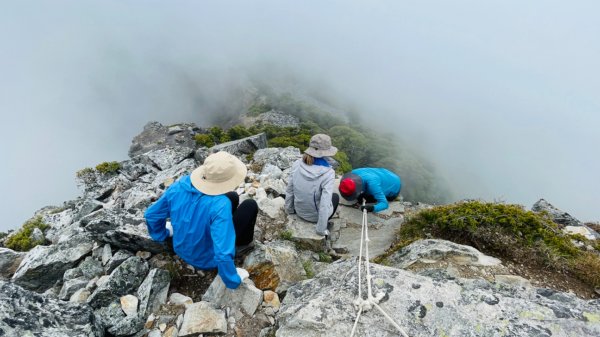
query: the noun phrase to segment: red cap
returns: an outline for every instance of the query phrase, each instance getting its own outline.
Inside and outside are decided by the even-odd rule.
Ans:
[[[354,180],[350,178],[346,178],[341,180],[339,187],[339,191],[341,192],[342,196],[346,197],[350,196],[355,192],[356,188],[356,184]]]

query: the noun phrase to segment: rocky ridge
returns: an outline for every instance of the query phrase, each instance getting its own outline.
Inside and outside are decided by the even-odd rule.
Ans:
[[[291,165],[301,155],[297,148],[268,148],[264,134],[207,148],[198,148],[193,136],[203,130],[192,124],[165,126],[152,121],[134,140],[129,152],[130,159],[120,163],[118,172],[105,174],[92,169],[78,175],[77,181],[83,192],[82,196],[59,207],[44,208],[37,213],[51,227],[43,233],[51,245],[37,247],[24,254],[0,247],[0,327],[0,335],[105,336],[167,337],[209,335],[242,336],[349,336],[356,314],[357,274],[361,213],[353,207],[341,205],[333,219],[331,242],[314,233],[314,225],[283,213],[283,197]],[[485,255],[473,248],[441,240],[423,240],[406,247],[388,259],[389,266],[372,265],[374,291],[383,294],[380,304],[411,336],[600,336],[600,300],[582,300],[571,294],[533,286],[531,282],[514,275],[497,259]],[[239,156],[250,167],[246,180],[237,190],[241,200],[254,198],[260,209],[255,235],[256,248],[237,262],[251,273],[239,289],[229,291],[214,273],[196,270],[175,257],[169,246],[150,240],[145,225],[142,212],[172,183],[198,166],[210,152],[224,150]],[[386,250],[407,214],[429,206],[396,201],[384,213],[368,215],[371,258]],[[359,336],[397,336],[398,332],[374,310],[364,313],[357,327]],[[572,227],[594,239],[597,233],[548,203],[539,201],[534,208],[547,212],[568,229]],[[252,153],[252,161],[248,162],[247,155]]]

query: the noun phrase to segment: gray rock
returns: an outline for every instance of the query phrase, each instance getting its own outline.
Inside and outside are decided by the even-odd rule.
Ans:
[[[133,139],[128,153],[131,158],[136,156],[153,150],[162,149],[167,147],[180,146],[194,149],[195,147],[194,131],[197,127],[193,124],[180,124],[181,131],[171,133],[169,127],[164,126],[158,122],[150,122],[144,126],[143,131]]]
[[[291,240],[297,243],[302,249],[306,249],[314,251],[323,251],[325,248],[325,237],[315,233],[315,224],[303,220],[294,214],[288,216],[288,221],[285,229],[291,233]]]
[[[103,247],[102,251],[101,260],[102,264],[105,265],[112,259],[112,249],[110,245],[111,244],[105,244]]]
[[[24,258],[26,254],[21,252],[17,252],[12,250],[8,248],[0,247],[0,279],[10,279],[13,275]]]
[[[258,150],[266,148],[267,144],[267,139],[265,133],[261,133],[259,134],[240,139],[220,144],[214,146],[209,149],[211,153],[219,152],[220,151],[224,151],[234,155],[239,156],[245,155],[253,153]]]
[[[83,261],[78,266],[82,273],[84,277],[88,279],[88,280],[92,279],[97,276],[100,276],[104,274],[104,270],[102,266],[100,261],[96,260],[91,257],[88,257]]]
[[[133,181],[137,180],[141,177],[153,171],[149,165],[138,162],[132,160],[128,160],[121,163],[121,169],[120,173],[125,176],[128,180]]]
[[[88,283],[89,279],[82,277],[78,277],[64,282],[59,294],[58,293],[58,298],[62,300],[68,300],[77,290],[85,288]]]
[[[112,271],[122,263],[133,255],[132,253],[126,250],[120,249],[122,250],[117,251],[114,256],[110,259],[106,265],[106,273],[108,274],[112,273]]]
[[[544,199],[539,199],[532,207],[532,211],[539,212],[544,212],[548,213],[552,220],[563,227],[566,226],[582,226],[583,223],[569,214],[557,208],[548,202]]]
[[[262,188],[258,188],[256,192],[255,200],[256,200],[259,210],[268,216],[269,218],[283,222],[285,218],[285,214],[284,209],[285,201],[282,197],[278,197],[273,199],[267,197],[266,191]]]
[[[272,110],[261,114],[255,118],[255,123],[270,124],[282,127],[300,127],[300,121],[298,117],[292,115],[279,112],[275,110]]]
[[[129,336],[134,334],[144,328],[144,320],[137,316],[126,316],[125,318],[119,321],[107,330],[109,333],[115,336]]]
[[[80,268],[76,267],[76,268],[69,269],[64,272],[63,276],[63,280],[64,282],[83,276],[83,274]]]
[[[202,297],[203,302],[204,301],[210,302],[218,307],[223,308],[228,307],[235,312],[239,313],[235,319],[241,319],[241,313],[252,316],[262,301],[263,297],[261,290],[256,288],[251,280],[247,279],[244,280],[237,289],[231,289],[227,288],[218,274]]]
[[[87,289],[83,288],[74,292],[72,296],[70,297],[69,302],[79,304],[87,303],[86,302],[88,298],[91,294],[89,290]]]
[[[597,232],[585,225],[581,225],[583,226],[566,226],[563,228],[563,232],[573,235],[574,234],[578,234],[583,236],[587,239],[589,240],[593,240],[600,239],[600,235]]]
[[[455,265],[486,266],[497,266],[501,264],[501,261],[493,257],[485,255],[474,248],[469,246],[457,244],[450,241],[434,239],[429,239],[425,240],[419,240],[390,255],[387,260],[389,266],[400,268],[405,268],[417,262],[426,263],[432,263],[442,261],[450,262]]]
[[[169,297],[169,299],[168,303],[174,305],[186,305],[186,306],[193,303],[193,300],[189,297],[179,293],[172,293]]]
[[[113,246],[131,251],[147,251],[155,254],[167,251],[167,247],[160,242],[155,241],[149,236],[146,225],[143,222],[138,224],[124,224],[115,229],[105,232],[101,239],[102,241],[110,243]]]
[[[123,201],[123,208],[128,210],[131,209],[144,209],[148,207],[153,201],[158,199],[157,194],[151,189],[149,185],[145,184],[140,184],[135,186],[123,193],[122,197]]]
[[[0,336],[41,336],[64,337],[100,337],[104,336],[102,327],[98,323],[91,309],[87,306],[76,305],[52,299],[24,289],[12,283],[0,281]]]
[[[222,334],[227,333],[227,322],[224,312],[215,308],[210,303],[204,302],[192,303],[187,307],[184,316],[182,325],[178,337],[192,337],[197,336],[200,334]]]
[[[19,285],[30,290],[43,291],[53,286],[55,282],[62,279],[65,271],[75,266],[82,258],[91,253],[93,245],[91,238],[87,235],[78,235],[70,240],[50,246],[35,246],[25,257],[19,267],[13,276],[12,280]]]
[[[210,152],[208,148],[206,147],[199,147],[194,154],[194,158],[198,164],[203,164],[205,159],[210,155]]]
[[[282,181],[284,180],[279,179],[265,178],[261,183],[261,188],[265,188],[263,189],[269,194],[274,195],[272,196],[277,197],[280,195],[285,194],[287,185]]]
[[[585,301],[570,295],[561,301],[538,295],[533,288],[496,287],[484,280],[459,279],[455,280],[442,279],[438,281],[403,270],[372,264],[373,293],[384,295],[379,304],[410,336],[425,336],[442,335],[450,337],[525,336],[587,336],[600,334],[600,327],[597,323],[600,302],[593,300]],[[299,283],[289,288],[278,315],[279,325],[276,336],[284,337],[349,336],[357,313],[353,303],[357,297],[358,276],[355,259],[334,261],[328,268],[313,279]],[[361,314],[355,336],[400,336],[399,332],[374,308]],[[362,296],[366,296],[364,286]]]
[[[122,309],[119,301],[116,300],[94,311],[96,317],[103,327],[107,329],[117,324],[123,320],[126,316]]]
[[[300,149],[291,146],[286,148],[269,148],[261,149],[255,152],[253,158],[254,163],[260,165],[265,166],[269,164],[276,166],[282,170],[284,170],[291,167],[293,163],[301,157]]]
[[[281,179],[282,177],[282,170],[278,167],[274,165],[270,164],[266,164],[262,169],[260,176],[261,184],[264,179],[270,178],[273,179]]]
[[[117,267],[109,276],[106,282],[98,286],[98,287],[88,299],[88,303],[94,308],[98,308],[106,305],[119,299],[121,296],[132,293],[137,289],[144,279],[148,271],[148,267],[147,262],[140,258],[135,256],[133,256]]]
[[[179,179],[180,177],[191,174],[191,173],[197,166],[195,159],[185,159],[180,163],[173,166],[168,169],[158,172],[152,179],[148,181],[150,188],[157,190],[161,190],[165,188],[165,183],[175,181]]]
[[[31,234],[30,237],[32,241],[43,242],[45,242],[46,239],[43,232],[38,228],[34,228],[34,229]]]
[[[103,208],[103,204],[93,199],[86,199],[83,203],[76,215],[74,216],[73,221],[77,221],[93,212],[97,211]]]
[[[53,243],[57,243],[64,232],[69,232],[74,225],[77,225],[72,222],[75,216],[75,211],[71,207],[61,212],[55,213],[49,213],[42,216],[42,221],[51,227],[45,231],[46,238]]]
[[[245,258],[243,266],[249,272],[250,276],[257,288],[264,290],[270,289],[280,293],[285,291],[293,284],[301,281],[307,278],[302,262],[293,244],[286,242],[277,241],[264,244],[258,244],[254,250]]]
[[[140,286],[137,292],[138,298],[140,299],[139,312],[140,316],[145,317],[154,311],[158,309],[160,305],[166,303],[171,278],[169,272],[165,270],[155,268],[150,271],[145,279]]]
[[[195,151],[194,147],[176,146],[172,147],[167,147],[159,149],[153,150],[143,154],[143,156],[147,156],[160,170],[165,170],[171,168],[171,167],[180,163],[185,159],[191,157]]]

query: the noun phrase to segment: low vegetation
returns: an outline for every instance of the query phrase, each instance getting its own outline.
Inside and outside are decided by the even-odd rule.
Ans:
[[[308,278],[310,279],[314,277],[315,275],[314,267],[312,261],[308,260],[307,260],[303,262],[302,265]]]
[[[98,172],[104,174],[110,174],[117,173],[120,168],[121,170],[121,164],[115,161],[110,161],[112,162],[104,162],[99,164],[95,167]]]
[[[92,174],[94,173],[94,169],[89,167],[86,167],[76,172],[76,176],[80,178],[81,178],[87,175]]]
[[[377,258],[376,262],[384,263],[388,256],[418,239],[431,238],[439,238],[473,246],[487,254],[539,268],[550,269],[567,274],[592,287],[600,287],[600,257],[597,253],[579,249],[573,243],[573,237],[562,233],[554,222],[546,215],[524,210],[522,206],[509,204],[469,201],[423,210],[409,217],[399,231],[395,245],[383,255]]]
[[[30,220],[23,224],[23,225],[18,231],[8,238],[4,244],[6,247],[16,251],[28,251],[38,245],[41,245],[45,243],[45,239],[37,240],[33,240],[31,236],[35,229],[37,228],[43,232],[50,227],[49,225],[43,222],[42,217],[37,217]]]

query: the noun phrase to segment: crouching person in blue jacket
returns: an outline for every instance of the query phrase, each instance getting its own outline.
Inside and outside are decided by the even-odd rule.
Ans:
[[[246,200],[238,207],[239,199],[237,193],[231,192],[244,181],[247,171],[246,166],[236,157],[225,152],[218,152],[207,157],[203,165],[195,169],[191,175],[183,177],[169,187],[159,199],[145,211],[145,217],[149,233],[153,240],[163,242],[172,234],[174,252],[187,263],[199,269],[218,269],[218,273],[226,287],[233,289],[239,286],[243,278],[248,276],[246,271],[235,267],[234,258],[237,249],[250,247],[252,243],[258,208],[255,200]],[[170,217],[172,233],[166,228],[166,222]]]
[[[379,212],[389,207],[388,201],[394,200],[399,195],[402,185],[400,177],[394,173],[384,168],[359,168],[343,175],[340,181],[339,190],[341,195],[346,199],[350,201],[358,200],[361,204],[363,199],[368,203],[372,203],[364,206],[360,206],[361,210],[365,209],[369,212]]]

